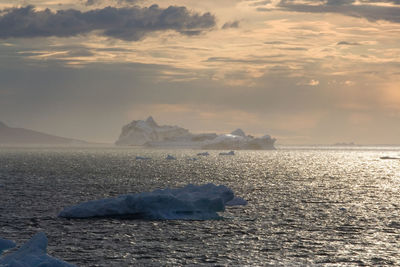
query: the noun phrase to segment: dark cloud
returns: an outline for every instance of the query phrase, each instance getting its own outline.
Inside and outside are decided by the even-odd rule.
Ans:
[[[239,21],[235,20],[237,21],[227,22],[222,26],[222,29],[237,28],[239,28]]]
[[[354,0],[328,0],[326,3],[327,6],[337,6],[346,5],[350,5],[356,1]]]
[[[285,44],[287,43],[280,41],[267,41],[269,42],[264,42],[264,44],[274,45]]]
[[[110,0],[85,0],[84,3],[84,5],[89,6],[104,4],[106,4],[110,5]],[[124,5],[122,4],[126,4],[130,5],[138,3],[138,2],[142,0],[115,0],[117,4]]]
[[[356,46],[361,45],[360,43],[356,42],[349,42],[345,41],[341,41],[336,44],[338,45],[343,45],[352,46]]]
[[[272,3],[271,2],[271,0],[261,0],[263,1],[258,1],[250,4],[250,6],[260,6],[268,4]]]
[[[148,33],[159,31],[173,30],[186,35],[195,35],[215,27],[215,17],[209,13],[202,14],[191,12],[185,7],[171,6],[167,8],[161,8],[156,5],[148,7],[131,7],[119,8],[109,7],[82,12],[74,9],[53,11],[48,9],[41,11],[35,10],[33,6],[8,9],[0,11],[0,39],[13,38],[50,37],[48,36],[65,37],[74,36],[82,34],[86,34],[93,31],[97,31],[106,36],[124,40],[137,41],[141,39]]]
[[[276,63],[280,63],[283,61],[279,59],[278,60],[275,58],[279,58],[283,56],[284,55],[272,55],[270,56],[264,56],[263,59],[257,58],[239,59],[227,57],[211,57],[204,61],[207,62],[215,62],[232,63],[236,63],[255,64],[261,64]]]
[[[279,48],[279,49],[291,51],[308,51],[308,49],[303,47],[283,47]]]
[[[400,4],[400,0],[361,0],[362,3],[387,3]]]
[[[87,0],[85,3],[86,6],[89,6],[99,4],[97,3],[102,2],[102,0]]]
[[[312,1],[300,2],[293,0],[281,0],[278,6],[283,10],[298,12],[313,13],[337,13],[354,17],[364,18],[370,21],[386,20],[391,22],[400,23],[400,5],[400,0],[365,0],[360,4],[356,4],[355,0],[334,0],[322,1],[318,0]],[[376,3],[390,3],[395,6],[386,6],[370,5]],[[269,11],[260,8],[257,11]]]

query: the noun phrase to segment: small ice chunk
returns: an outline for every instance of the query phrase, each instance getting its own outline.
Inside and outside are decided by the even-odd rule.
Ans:
[[[235,153],[232,149],[230,152],[222,152],[218,154],[220,155],[235,155]]]
[[[76,266],[63,261],[52,257],[47,254],[47,247],[48,241],[46,236],[43,232],[39,232],[31,238],[31,239],[15,252],[0,259],[0,266],[11,267],[76,267]]]
[[[136,156],[136,158],[134,159],[139,160],[150,160],[151,158],[150,157]]]
[[[124,195],[114,198],[110,198],[97,200],[81,203],[75,206],[68,207],[61,211],[58,216],[68,218],[114,217],[120,217],[138,219],[167,219],[200,220],[217,219],[221,217],[216,212],[224,211],[226,203],[234,198],[234,194],[232,190],[227,187],[222,185],[218,186],[210,183],[198,186],[190,184],[182,188],[172,189],[161,189],[150,192]]]
[[[16,246],[16,245],[13,241],[5,239],[0,238],[0,255],[1,255],[3,251],[7,250]]]
[[[198,155],[196,156],[209,156],[209,153],[207,152],[201,152],[196,154]]]
[[[233,199],[226,203],[226,206],[234,206],[247,205],[247,201],[244,199],[240,197],[234,197]]]
[[[380,159],[384,159],[385,160],[389,159],[393,160],[394,159],[395,160],[400,159],[399,157],[384,156],[380,157]]]
[[[173,156],[168,154],[166,158],[168,160],[176,160],[176,157]]]

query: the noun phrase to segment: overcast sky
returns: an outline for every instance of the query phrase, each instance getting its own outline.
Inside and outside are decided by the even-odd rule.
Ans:
[[[0,0],[0,119],[11,126],[28,128],[66,137],[101,142],[114,142],[118,137],[122,126],[133,120],[144,119],[151,114],[159,124],[179,125],[195,132],[230,132],[239,127],[249,134],[258,135],[271,134],[282,144],[326,144],[351,141],[362,144],[400,144],[400,0],[163,0],[156,1],[140,0]]]

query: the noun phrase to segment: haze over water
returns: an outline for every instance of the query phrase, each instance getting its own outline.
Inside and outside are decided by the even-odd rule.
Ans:
[[[400,221],[399,202],[400,160],[381,160],[382,156],[400,157],[400,147],[355,147],[349,148],[285,147],[275,151],[237,151],[235,156],[218,156],[218,151],[209,151],[211,155],[194,161],[187,160],[199,152],[195,150],[152,150],[117,147],[104,148],[1,148],[0,153],[0,227],[2,237],[13,240],[20,244],[24,242],[37,232],[45,231],[49,239],[49,254],[80,266],[112,266],[193,264],[198,265],[302,265],[326,264],[349,265],[400,265],[399,250]],[[202,184],[210,182],[229,186],[236,194],[248,201],[248,206],[227,208],[222,220],[202,221],[158,221],[106,219],[68,220],[57,217],[58,212],[67,206],[88,200],[153,190],[159,188],[184,186],[189,183]],[[143,161],[135,160],[135,156],[147,156],[153,159]],[[167,153],[177,157],[176,161],[165,160]]]

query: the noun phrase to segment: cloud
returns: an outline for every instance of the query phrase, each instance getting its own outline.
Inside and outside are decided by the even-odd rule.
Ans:
[[[302,86],[300,85],[316,86],[317,86],[321,83],[317,80],[312,79],[308,81],[301,81],[296,84],[297,85]]]
[[[301,1],[301,2],[294,0],[281,0],[277,5],[280,9],[289,11],[311,13],[336,13],[353,17],[364,18],[370,21],[374,21],[383,20],[391,22],[400,23],[400,0],[364,0],[359,3],[354,0],[343,0],[313,1]],[[261,8],[257,11],[268,11]]]
[[[170,6],[164,9],[156,5],[148,7],[130,7],[120,8],[108,7],[101,9],[96,9],[85,12],[73,9],[53,11],[47,9],[40,11],[31,6],[1,10],[0,13],[0,39],[17,38],[50,37],[50,36],[63,37],[67,37],[85,34],[95,31],[105,36],[130,41],[137,41],[143,38],[147,34],[151,32],[173,30],[185,35],[195,35],[211,29],[215,26],[216,20],[212,14],[208,13],[202,14],[191,12],[185,7]]]
[[[239,22],[237,19],[236,21],[228,22],[225,23],[222,27],[222,29],[237,28],[239,28]]]

